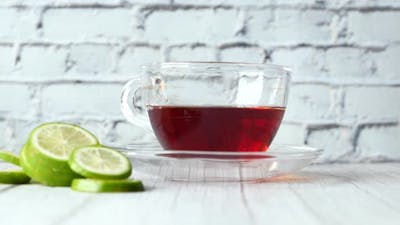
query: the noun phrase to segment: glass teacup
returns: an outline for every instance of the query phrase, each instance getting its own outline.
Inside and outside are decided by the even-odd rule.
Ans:
[[[244,152],[257,151],[266,151],[273,139],[279,127],[286,108],[290,77],[290,70],[283,66],[264,64],[204,62],[168,62],[143,66],[143,72],[140,78],[129,81],[123,89],[121,106],[124,114],[128,121],[154,133],[163,148],[170,150],[228,151]]]

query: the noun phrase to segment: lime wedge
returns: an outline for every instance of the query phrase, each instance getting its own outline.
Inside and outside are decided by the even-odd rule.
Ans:
[[[18,156],[13,153],[8,151],[0,150],[0,159],[6,162],[11,163],[18,166],[20,165],[19,158]]]
[[[72,190],[86,192],[131,192],[144,191],[143,183],[139,180],[109,180],[87,179],[74,179],[71,186]]]
[[[113,149],[107,147],[97,146],[90,146],[88,147],[78,148],[73,151],[68,161],[71,169],[77,173],[83,176],[88,178],[105,179],[123,179],[128,178],[131,174],[132,169],[131,164],[128,158],[121,153]]]
[[[29,182],[30,181],[30,177],[25,174],[22,170],[7,170],[3,171],[0,171],[0,183],[7,184],[24,184]]]
[[[22,167],[26,173],[33,179],[43,184],[51,186],[69,186],[73,179],[81,177],[73,171],[70,168],[67,161],[72,150],[76,148],[92,145],[97,145],[98,141],[95,136],[88,131],[78,126],[64,123],[46,123],[36,128],[31,132],[29,140],[22,149],[20,161]]]

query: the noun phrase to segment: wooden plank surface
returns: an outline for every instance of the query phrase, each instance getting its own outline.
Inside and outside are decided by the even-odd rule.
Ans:
[[[90,224],[138,224],[142,225],[151,224],[205,224],[209,225],[218,224],[238,225],[243,224],[290,224],[329,224],[379,224],[396,225],[400,224],[400,163],[387,163],[385,164],[313,165],[297,175],[287,176],[268,181],[255,183],[202,183],[172,182],[142,177],[146,185],[147,191],[142,193],[116,194],[91,194],[74,192],[67,188],[51,188],[34,184],[17,186],[5,185],[0,185],[0,224],[14,225],[55,224],[63,225]]]

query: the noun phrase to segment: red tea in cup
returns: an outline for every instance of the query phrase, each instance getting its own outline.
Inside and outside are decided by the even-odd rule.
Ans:
[[[212,151],[237,151],[241,152],[256,151],[263,151],[267,150],[275,135],[278,129],[285,111],[285,107],[224,107],[214,106],[210,107],[196,106],[148,106],[148,114],[155,134],[163,148],[173,150],[189,150]]]

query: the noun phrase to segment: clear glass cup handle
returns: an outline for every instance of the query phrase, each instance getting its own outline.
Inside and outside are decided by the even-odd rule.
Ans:
[[[133,124],[143,128],[146,132],[150,134],[154,137],[154,134],[150,123],[145,104],[144,100],[145,100],[142,92],[143,88],[141,86],[141,79],[132,79],[124,85],[121,94],[121,109],[123,114],[127,120]]]

